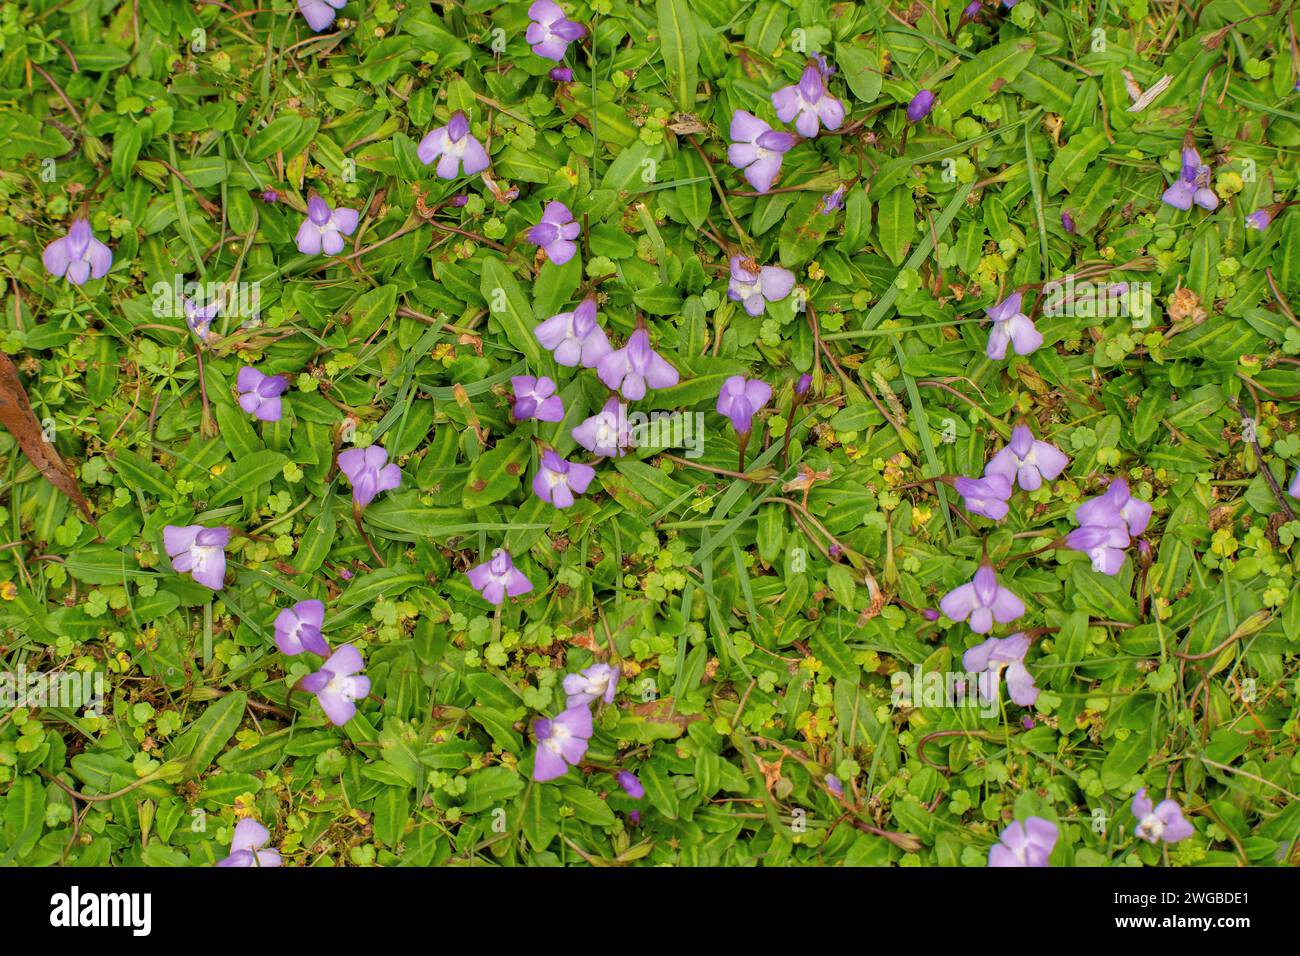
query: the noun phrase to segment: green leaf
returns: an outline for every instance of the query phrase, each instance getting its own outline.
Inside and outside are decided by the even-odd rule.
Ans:
[[[334,541],[337,524],[332,508],[327,503],[309,525],[300,538],[294,561],[295,568],[301,573],[312,573],[321,567]]]
[[[5,827],[9,836],[5,850],[12,853],[12,858],[21,859],[34,849],[43,829],[46,800],[46,787],[33,775],[19,775],[10,785],[5,804]]]
[[[690,112],[694,110],[699,52],[699,45],[696,25],[689,6],[686,0],[657,0],[656,4],[661,48],[670,83],[673,98],[680,110]]]
[[[1113,741],[1110,745],[1110,749],[1101,766],[1101,783],[1109,791],[1117,791],[1145,766],[1151,755],[1151,744],[1149,735],[1145,732],[1131,731],[1125,739]]]
[[[284,465],[288,463],[287,456],[277,451],[263,450],[252,454],[240,460],[236,467],[226,470],[214,483],[214,489],[208,502],[210,507],[216,507],[253,492],[282,473]]]
[[[368,341],[384,322],[393,318],[395,311],[398,290],[396,286],[387,285],[369,290],[361,295],[351,307],[351,322],[348,328],[350,338]]]
[[[1044,57],[1034,57],[1011,84],[1013,90],[1052,113],[1063,114],[1069,110],[1073,101],[1075,82],[1070,74]]]
[[[519,734],[513,730],[513,720],[506,714],[492,707],[476,706],[469,708],[469,715],[487,730],[496,744],[504,751],[517,754],[523,750],[523,741]]]
[[[994,94],[997,81],[1012,82],[1034,58],[1036,43],[1032,38],[1021,38],[1005,42],[985,50],[961,65],[939,91],[938,100],[955,117],[959,117]]]
[[[156,578],[156,573],[142,570],[134,556],[126,553],[120,549],[104,545],[91,545],[73,552],[65,559],[64,566],[71,575],[79,580],[92,585],[120,585],[127,580],[142,581]]]
[[[646,796],[652,806],[669,819],[676,819],[679,814],[679,799],[669,777],[655,766],[645,765],[640,776],[646,792]]]
[[[522,819],[522,832],[535,852],[540,852],[548,846],[558,833],[560,828],[556,810],[556,801],[553,788],[532,782],[527,788],[521,809]]]
[[[706,165],[694,149],[682,140],[677,154],[678,178],[675,188],[675,196],[687,220],[692,226],[697,228],[705,222],[709,215],[711,204],[711,186]]]
[[[502,261],[488,256],[484,259],[480,288],[481,294],[488,304],[491,316],[501,326],[509,343],[528,360],[530,367],[536,368],[541,361],[541,348],[534,334],[535,318],[531,308],[518,283]]]
[[[186,768],[186,778],[193,778],[205,772],[233,736],[242,721],[247,702],[247,695],[243,690],[229,692],[207,707],[185,734],[174,744],[175,756],[188,757]]]
[[[825,629],[817,632],[812,642],[812,649],[817,658],[825,662],[834,676],[845,680],[856,681],[861,677],[861,669],[853,659],[851,650],[840,637]]]
[[[246,155],[249,162],[260,162],[279,152],[284,151],[296,140],[303,128],[304,120],[296,114],[285,114],[278,117],[257,132],[248,142]]]
[[[1088,614],[1077,612],[1068,616],[1063,622],[1055,640],[1057,655],[1062,665],[1071,665],[1084,659],[1087,655],[1088,641]],[[1058,690],[1063,690],[1070,684],[1075,668],[1071,666],[1059,666],[1052,673],[1051,686]]]
[[[1048,169],[1048,183],[1047,190],[1049,194],[1065,189],[1073,189],[1083,177],[1089,165],[1100,154],[1107,144],[1105,134],[1100,130],[1092,130],[1075,135],[1065,147],[1058,152]]]
[[[462,497],[462,507],[472,510],[498,501],[520,487],[531,452],[531,444],[525,436],[516,434],[499,442],[495,448],[479,457],[471,467]]]
[[[915,232],[915,202],[910,185],[901,185],[891,190],[880,199],[878,210],[878,226],[881,248],[896,267],[903,263]]]
[[[594,794],[579,786],[568,785],[563,787],[561,791],[563,801],[572,808],[576,817],[584,822],[603,828],[616,826],[617,817],[604,801]]]
[[[249,416],[234,405],[217,404],[214,409],[214,415],[220,433],[235,460],[245,459],[256,453],[264,450],[265,446],[249,422]]]
[[[835,62],[854,96],[863,104],[873,103],[879,96],[883,85],[883,74],[876,57],[866,50],[853,45],[840,43],[835,45]]]
[[[374,834],[377,840],[392,849],[402,842],[410,811],[410,799],[407,791],[394,787],[383,787],[376,798],[374,804]]]
[[[1136,611],[1125,593],[1121,591],[1114,578],[1093,571],[1089,563],[1085,561],[1076,562],[1069,578],[1069,590],[1076,610],[1091,612],[1103,620],[1115,620],[1127,623],[1137,623]]]
[[[73,50],[73,54],[80,70],[92,72],[112,72],[120,70],[131,62],[132,56],[128,51],[115,44],[100,43],[77,46]]]
[[[142,492],[155,498],[170,499],[174,491],[174,483],[170,481],[160,467],[133,454],[125,451],[118,451],[108,459],[109,464],[131,490]]]
[[[400,595],[411,588],[426,581],[426,574],[397,567],[381,569],[356,578],[352,582],[338,599],[340,606],[347,607],[373,603],[379,596],[392,597]]]
[[[831,565],[827,571],[827,580],[831,590],[838,602],[847,610],[852,611],[854,607],[854,598],[856,586],[853,573],[850,568],[843,564],[836,563]]]
[[[524,787],[524,780],[512,769],[497,766],[484,769],[471,775],[467,786],[465,803],[461,806],[464,813],[478,813],[488,809],[504,805],[512,800]]]

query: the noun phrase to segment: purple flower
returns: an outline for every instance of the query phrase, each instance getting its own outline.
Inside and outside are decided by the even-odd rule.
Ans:
[[[566,205],[558,201],[551,201],[546,205],[539,223],[528,230],[526,234],[527,240],[543,249],[548,259],[557,265],[563,265],[573,258],[577,250],[575,239],[581,234],[581,225],[574,221],[573,214]]]
[[[1191,209],[1195,190],[1191,182],[1181,178],[1170,185],[1162,195],[1162,202],[1176,208],[1185,211]]]
[[[323,251],[329,255],[338,255],[344,248],[344,237],[352,234],[358,226],[359,215],[356,210],[342,208],[333,210],[323,198],[313,194],[308,201],[308,214],[296,234],[296,244],[299,251],[306,255],[316,255]]]
[[[796,140],[793,134],[772,130],[768,124],[744,110],[735,110],[730,125],[730,138],[732,142],[728,149],[728,161],[732,166],[744,171],[744,177],[757,192],[766,193],[771,187],[781,168],[784,153],[794,146]]]
[[[1072,216],[1068,210],[1063,210],[1061,214],[1061,220],[1062,226],[1066,233],[1072,235],[1076,233],[1076,226]]]
[[[1049,858],[1059,836],[1058,828],[1052,822],[1032,815],[1023,823],[1015,820],[1002,831],[999,842],[990,849],[988,865],[992,867],[1045,867],[1049,865]]]
[[[101,278],[106,275],[112,266],[113,256],[110,248],[95,238],[89,222],[84,219],[76,219],[65,236],[54,240],[44,249],[43,262],[46,269],[54,277],[65,277],[71,285],[80,286],[92,278]]]
[[[1114,524],[1087,524],[1070,532],[1066,537],[1065,543],[1066,547],[1088,555],[1095,571],[1113,576],[1119,573],[1124,561],[1125,549],[1129,543],[1129,537],[1123,522]]]
[[[482,172],[490,165],[488,154],[480,142],[471,134],[468,118],[464,112],[457,110],[446,125],[431,130],[421,141],[417,149],[417,154],[422,163],[427,166],[437,160],[436,175],[442,179],[451,180],[462,174],[467,176]]]
[[[1013,345],[1016,355],[1028,356],[1043,344],[1043,337],[1034,324],[1021,310],[1022,293],[1014,292],[1003,301],[984,311],[993,322],[985,354],[992,360],[1001,360],[1005,358],[1008,344]]]
[[[1288,489],[1290,496],[1297,499],[1300,499],[1300,469],[1298,469],[1296,474],[1291,483]]]
[[[201,525],[185,526],[166,525],[163,530],[165,548],[171,560],[173,569],[179,573],[191,573],[193,580],[216,592],[223,587],[226,563],[225,550],[231,536],[230,529],[225,527],[209,528]]]
[[[564,418],[564,409],[561,397],[556,394],[556,383],[548,377],[516,376],[511,379],[514,396],[512,415],[518,422],[533,419],[549,422],[558,422]]]
[[[496,549],[489,560],[470,569],[465,573],[471,584],[488,603],[498,606],[502,604],[506,596],[516,597],[531,591],[534,585],[515,567],[509,552],[503,549]]]
[[[963,24],[975,20],[978,16],[981,10],[981,5],[980,0],[973,0],[964,8],[960,22]]]
[[[822,203],[819,212],[820,215],[828,215],[836,211],[844,208],[844,202],[846,191],[846,187],[842,184],[829,194],[825,194],[822,198]]]
[[[266,827],[251,817],[245,817],[236,824],[232,842],[230,855],[217,863],[216,867],[281,867],[282,861],[280,853],[273,849],[261,849],[270,840],[270,834]]]
[[[324,604],[318,600],[306,600],[280,611],[274,622],[275,641],[280,651],[287,656],[292,656],[308,651],[323,658],[330,657],[330,647],[321,632],[324,615]]]
[[[909,123],[915,124],[928,115],[933,107],[935,96],[933,92],[927,89],[921,89],[910,101],[906,109],[906,115]]]
[[[271,189],[267,189],[260,194],[260,198],[264,203],[271,204],[277,203],[279,199],[279,193],[275,190]]]
[[[1025,491],[1034,491],[1041,487],[1043,480],[1054,480],[1068,466],[1070,459],[1052,444],[1041,440],[1035,440],[1029,427],[1019,426],[1013,430],[1010,441],[986,464],[985,476],[998,475],[1015,482]]]
[[[290,386],[286,377],[279,375],[265,375],[252,366],[244,366],[239,371],[236,382],[239,406],[246,412],[263,421],[274,422],[281,420],[282,413],[280,396]]]
[[[957,587],[942,598],[940,608],[947,617],[954,621],[966,621],[969,617],[969,626],[974,633],[983,634],[990,632],[993,622],[1008,623],[1024,615],[1025,609],[1023,602],[1009,590],[999,585],[992,565],[986,560],[980,565],[971,582]]]
[[[781,301],[789,295],[795,285],[795,274],[779,266],[766,266],[759,268],[756,263],[741,256],[733,256],[730,261],[730,279],[727,292],[729,299],[742,303],[748,315],[755,316],[763,314],[766,303]]]
[[[991,638],[966,651],[963,657],[963,667],[967,672],[979,674],[979,689],[982,700],[991,701],[998,697],[1001,674],[1005,670],[1008,691],[1013,702],[1021,706],[1032,706],[1040,693],[1024,664],[1024,658],[1030,646],[1030,639],[1022,632],[1005,638]]]
[[[650,347],[648,331],[644,328],[638,328],[632,334],[624,347],[603,357],[597,365],[597,372],[601,381],[610,389],[620,391],[624,398],[633,401],[643,398],[648,388],[660,389],[677,385],[680,379],[678,371]]]
[[[542,454],[540,466],[533,480],[533,491],[538,498],[561,509],[572,506],[575,494],[583,494],[596,474],[592,467],[582,463],[566,461],[551,449]]]
[[[605,457],[622,457],[631,445],[630,432],[620,399],[611,396],[598,414],[587,418],[571,432],[573,439],[582,447],[598,456]]]
[[[832,794],[838,798],[843,798],[843,787],[842,783],[836,775],[832,774],[827,774],[825,778],[825,783],[826,787]]]
[[[560,313],[545,320],[535,328],[534,333],[539,342],[552,353],[557,364],[568,367],[581,366],[595,369],[601,360],[612,351],[604,330],[599,326],[596,299],[589,296],[574,311]]]
[[[1114,525],[1122,522],[1130,536],[1136,537],[1142,534],[1148,526],[1153,510],[1150,504],[1131,495],[1126,480],[1116,476],[1109,484],[1104,494],[1081,504],[1077,511],[1077,519],[1081,525]]]
[[[364,449],[358,448],[349,449],[338,454],[338,465],[352,485],[354,502],[359,507],[365,508],[379,493],[399,487],[402,475],[397,465],[388,463],[388,454],[381,445],[372,445]]]
[[[299,685],[302,689],[315,694],[329,720],[336,726],[344,726],[356,713],[355,701],[364,699],[370,694],[371,680],[363,674],[364,662],[360,653],[352,644],[345,644],[332,653],[319,670],[302,678]]]
[[[725,380],[720,390],[716,407],[718,412],[728,418],[738,434],[746,435],[751,431],[753,415],[761,409],[772,397],[772,388],[760,379],[747,379],[741,375],[734,375]]]
[[[566,704],[567,708],[589,704],[597,700],[602,700],[607,704],[613,704],[620,675],[620,667],[603,663],[596,663],[579,672],[566,675],[563,681],[563,688],[567,696]]]
[[[797,84],[782,88],[771,95],[771,101],[778,117],[784,123],[794,122],[797,132],[808,139],[816,137],[821,126],[831,131],[840,127],[845,115],[845,110],[842,102],[829,94],[825,83],[833,71],[822,61],[812,60],[808,63]]]
[[[1219,201],[1217,196],[1209,186],[1211,171],[1209,166],[1202,163],[1198,151],[1191,147],[1185,147],[1182,152],[1182,168],[1180,178],[1167,189],[1162,196],[1162,201],[1171,206],[1184,211],[1189,210],[1194,203],[1211,212],[1218,207]]]
[[[210,326],[219,311],[220,301],[215,299],[204,306],[200,306],[186,297],[183,302],[187,325],[202,342],[207,343],[216,338],[215,334],[211,332]]]
[[[1178,842],[1192,835],[1194,831],[1192,824],[1185,819],[1181,809],[1175,801],[1168,799],[1153,807],[1153,803],[1146,795],[1145,786],[1135,794],[1131,806],[1132,812],[1139,822],[1135,832],[1137,836],[1153,844],[1161,840],[1168,844]]]
[[[1263,207],[1253,212],[1246,217],[1245,223],[1248,228],[1263,231],[1267,229],[1271,223],[1272,219],[1272,213],[1268,207]]]
[[[808,393],[811,387],[813,380],[812,374],[804,373],[797,381],[793,390],[795,395],[802,397]]]
[[[533,729],[538,743],[534,762],[533,779],[538,782],[546,782],[564,775],[570,765],[576,766],[585,756],[593,729],[591,712],[586,706],[581,705],[567,709],[555,718],[539,718],[534,722]]]
[[[572,69],[565,67],[555,67],[550,70],[548,75],[551,80],[558,83],[565,83],[572,82],[574,77]]]
[[[468,204],[469,196],[463,193],[452,196],[447,202],[448,205],[453,208],[462,208]]]
[[[562,60],[570,43],[585,36],[587,31],[581,24],[566,19],[563,10],[552,0],[536,0],[527,11],[531,21],[524,36],[535,54],[541,57],[556,61]]]
[[[348,0],[297,0],[299,10],[313,31],[318,33],[328,28],[334,21],[338,11],[344,7]]]
[[[615,778],[620,786],[629,797],[638,800],[642,799],[645,795],[645,789],[635,774],[629,771],[621,770],[615,774]]]
[[[1211,212],[1218,208],[1218,195],[1207,185],[1200,185],[1204,182],[1209,184],[1209,173],[1205,173],[1203,177],[1196,177],[1196,193],[1192,193],[1192,199],[1198,206]],[[1209,170],[1209,165],[1204,167]]]
[[[1009,500],[1012,490],[1011,481],[1002,475],[994,474],[977,479],[959,477],[954,480],[954,488],[962,498],[966,509],[972,513],[997,521],[1005,517],[1009,510]]]

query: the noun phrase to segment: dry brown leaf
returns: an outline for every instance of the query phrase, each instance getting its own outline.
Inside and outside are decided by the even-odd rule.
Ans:
[[[0,422],[14,437],[25,455],[49,482],[77,505],[88,522],[95,524],[89,503],[82,493],[75,476],[54,447],[45,440],[41,426],[36,417],[12,359],[0,351]]]

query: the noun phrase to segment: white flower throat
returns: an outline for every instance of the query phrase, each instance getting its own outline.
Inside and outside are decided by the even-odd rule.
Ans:
[[[1153,812],[1145,817],[1139,824],[1137,830],[1137,835],[1154,843],[1161,838],[1165,829],[1165,823]]]
[[[553,752],[559,754],[564,742],[568,740],[572,735],[568,728],[558,724],[553,724],[551,736],[543,744]]]
[[[195,544],[189,548],[194,570],[201,572],[205,571],[215,559],[217,555],[223,552],[223,548],[216,546],[203,546]]]

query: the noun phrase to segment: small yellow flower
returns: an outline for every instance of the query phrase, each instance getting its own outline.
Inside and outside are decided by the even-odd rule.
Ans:
[[[11,601],[15,600],[17,593],[16,585],[11,581],[6,581],[0,584],[0,597],[7,601]]]

